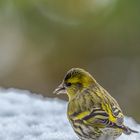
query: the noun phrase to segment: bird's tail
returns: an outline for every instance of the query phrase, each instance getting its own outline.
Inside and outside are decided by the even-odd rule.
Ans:
[[[126,126],[122,126],[123,133],[127,135],[130,135],[132,133],[139,133],[139,132],[130,128]]]

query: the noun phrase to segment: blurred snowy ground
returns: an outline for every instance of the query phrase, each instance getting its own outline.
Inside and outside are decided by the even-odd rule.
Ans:
[[[67,119],[66,114],[66,102],[62,101],[58,99],[54,99],[44,98],[40,96],[34,94],[30,94],[30,92],[22,90],[10,89],[6,90],[4,89],[0,89],[0,140],[77,140],[77,138],[72,129]],[[136,123],[133,119],[126,117],[125,122],[132,128],[139,131],[140,129],[140,125],[136,124]],[[130,136],[123,135],[117,140],[140,140],[140,134],[134,134]]]

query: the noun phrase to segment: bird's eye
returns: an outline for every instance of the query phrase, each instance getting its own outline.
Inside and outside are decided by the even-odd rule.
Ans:
[[[78,88],[79,87],[82,87],[82,84],[81,83],[77,83]]]
[[[70,81],[69,83],[66,83],[67,88],[68,87],[72,86],[71,85]]]

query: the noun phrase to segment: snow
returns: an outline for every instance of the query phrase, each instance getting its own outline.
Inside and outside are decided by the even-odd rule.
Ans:
[[[57,99],[44,98],[44,97],[34,94],[32,94],[28,91],[12,89],[0,89],[0,140],[77,140],[77,137],[73,131],[67,119],[66,112],[67,103],[64,101]],[[131,118],[126,117],[125,120],[129,127],[130,126],[134,129],[139,131],[140,129],[140,125],[138,124]],[[117,140],[140,140],[140,134],[133,134],[130,136],[123,135]]]

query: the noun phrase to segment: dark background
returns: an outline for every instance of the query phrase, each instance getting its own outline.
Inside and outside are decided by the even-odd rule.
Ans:
[[[55,87],[59,84],[67,70],[73,67],[80,67],[89,71],[102,86],[109,91],[111,95],[117,99],[125,114],[134,118],[140,122],[140,113],[139,109],[140,105],[140,7],[140,0],[75,0],[26,0],[1,0],[0,3],[0,86],[6,88],[12,87],[17,88],[30,90],[30,91],[42,94],[48,97],[55,97],[52,93]],[[68,98],[65,96],[59,96],[64,99]]]

